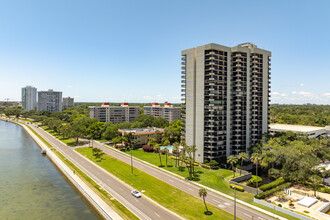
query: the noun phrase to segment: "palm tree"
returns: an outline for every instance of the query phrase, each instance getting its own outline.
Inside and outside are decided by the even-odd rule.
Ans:
[[[256,166],[256,183],[257,195],[258,193],[258,165],[260,165],[262,161],[262,157],[260,153],[253,153],[250,159]]]
[[[154,147],[155,151],[157,151],[159,155],[160,162],[160,166],[162,167],[161,154],[161,149],[159,144],[156,144]]]
[[[165,147],[164,152],[166,156],[166,168],[167,166],[167,158],[169,150]]]
[[[205,201],[205,197],[207,196],[207,192],[205,188],[203,188],[199,189],[199,193],[198,191],[199,196],[203,198],[204,203],[206,210],[206,214],[207,214],[211,213],[209,212]]]
[[[234,163],[235,165],[238,161],[237,157],[233,155],[230,155],[227,159],[227,163],[230,163],[232,167],[233,171],[233,174],[235,178],[235,174]]]
[[[248,159],[248,155],[244,152],[240,152],[238,156],[239,157],[237,158],[241,160],[241,164],[240,175],[241,175],[243,165],[243,161]]]
[[[313,175],[309,177],[310,182],[314,185],[314,197],[316,197],[316,187],[317,185],[322,183],[322,178],[316,175]]]
[[[173,148],[174,147],[172,152],[174,153],[177,159],[176,159],[175,163],[175,167],[177,167],[179,156],[178,158],[179,150],[179,144],[180,143],[176,142],[173,144]]]

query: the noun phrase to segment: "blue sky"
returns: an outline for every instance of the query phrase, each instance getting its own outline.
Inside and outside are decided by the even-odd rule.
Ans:
[[[330,1],[265,1],[261,0],[237,1],[185,1],[181,0],[149,1],[138,0],[122,1],[99,0],[95,1],[75,0],[58,0],[54,1],[36,0],[0,0],[0,100],[7,98],[20,101],[20,88],[26,85],[33,85],[39,90],[46,90],[50,88],[63,92],[63,96],[75,97],[75,101],[144,102],[165,101],[180,102],[180,54],[181,50],[209,43],[216,43],[228,46],[233,46],[245,42],[253,42],[261,48],[272,51],[272,79],[271,83],[272,103],[307,103],[330,104],[330,12]]]

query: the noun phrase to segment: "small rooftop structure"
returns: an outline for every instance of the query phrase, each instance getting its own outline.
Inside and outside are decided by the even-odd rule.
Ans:
[[[299,201],[298,204],[304,206],[308,208],[315,204],[318,200],[316,198],[310,197],[305,197]]]
[[[130,105],[126,102],[125,102],[120,105],[123,107],[125,107]]]
[[[110,103],[106,102],[104,102],[104,104],[103,102],[101,106],[110,106]]]
[[[272,132],[285,132],[290,131],[296,133],[303,133],[308,135],[308,137],[313,138],[313,137],[326,136],[327,134],[325,127],[308,126],[302,125],[298,125],[280,124],[270,124],[270,128],[269,131]]]

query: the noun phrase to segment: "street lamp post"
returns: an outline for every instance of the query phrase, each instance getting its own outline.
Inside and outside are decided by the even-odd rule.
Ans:
[[[236,186],[237,186],[235,183],[234,192],[234,220],[236,220]]]
[[[131,173],[133,176],[133,163],[132,154],[133,148],[131,146]]]

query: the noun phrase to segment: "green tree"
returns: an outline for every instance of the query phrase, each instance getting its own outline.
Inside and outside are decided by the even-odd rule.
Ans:
[[[251,157],[251,161],[256,165],[256,179],[258,179],[258,165],[260,165],[262,161],[262,158],[261,154],[257,153],[253,153]],[[256,185],[257,193],[258,195],[258,181],[256,181]]]
[[[314,197],[316,197],[316,189],[317,185],[322,183],[322,178],[316,175],[313,175],[309,177],[309,181],[314,185]]]
[[[175,167],[179,166],[178,165],[179,160],[179,156],[180,152],[179,147],[180,144],[177,142],[176,141],[173,145],[173,149],[172,151],[176,158],[175,163]]]
[[[147,144],[150,146],[152,146],[159,155],[160,163],[161,168],[163,165],[162,164],[161,155],[161,151],[160,144],[155,144],[154,146]]]
[[[227,163],[231,164],[233,172],[233,176],[235,177],[235,172],[234,163],[235,165],[238,161],[237,157],[233,155],[230,155],[227,159]]]
[[[207,192],[205,188],[203,188],[199,189],[199,193],[198,191],[199,196],[203,198],[203,200],[206,210],[206,214],[210,214],[209,210],[208,210],[205,200],[206,195],[207,197]]]
[[[243,168],[243,164],[244,160],[247,160],[248,159],[248,155],[244,152],[240,152],[237,157],[240,161],[241,159],[241,163],[240,174],[240,176]]]

